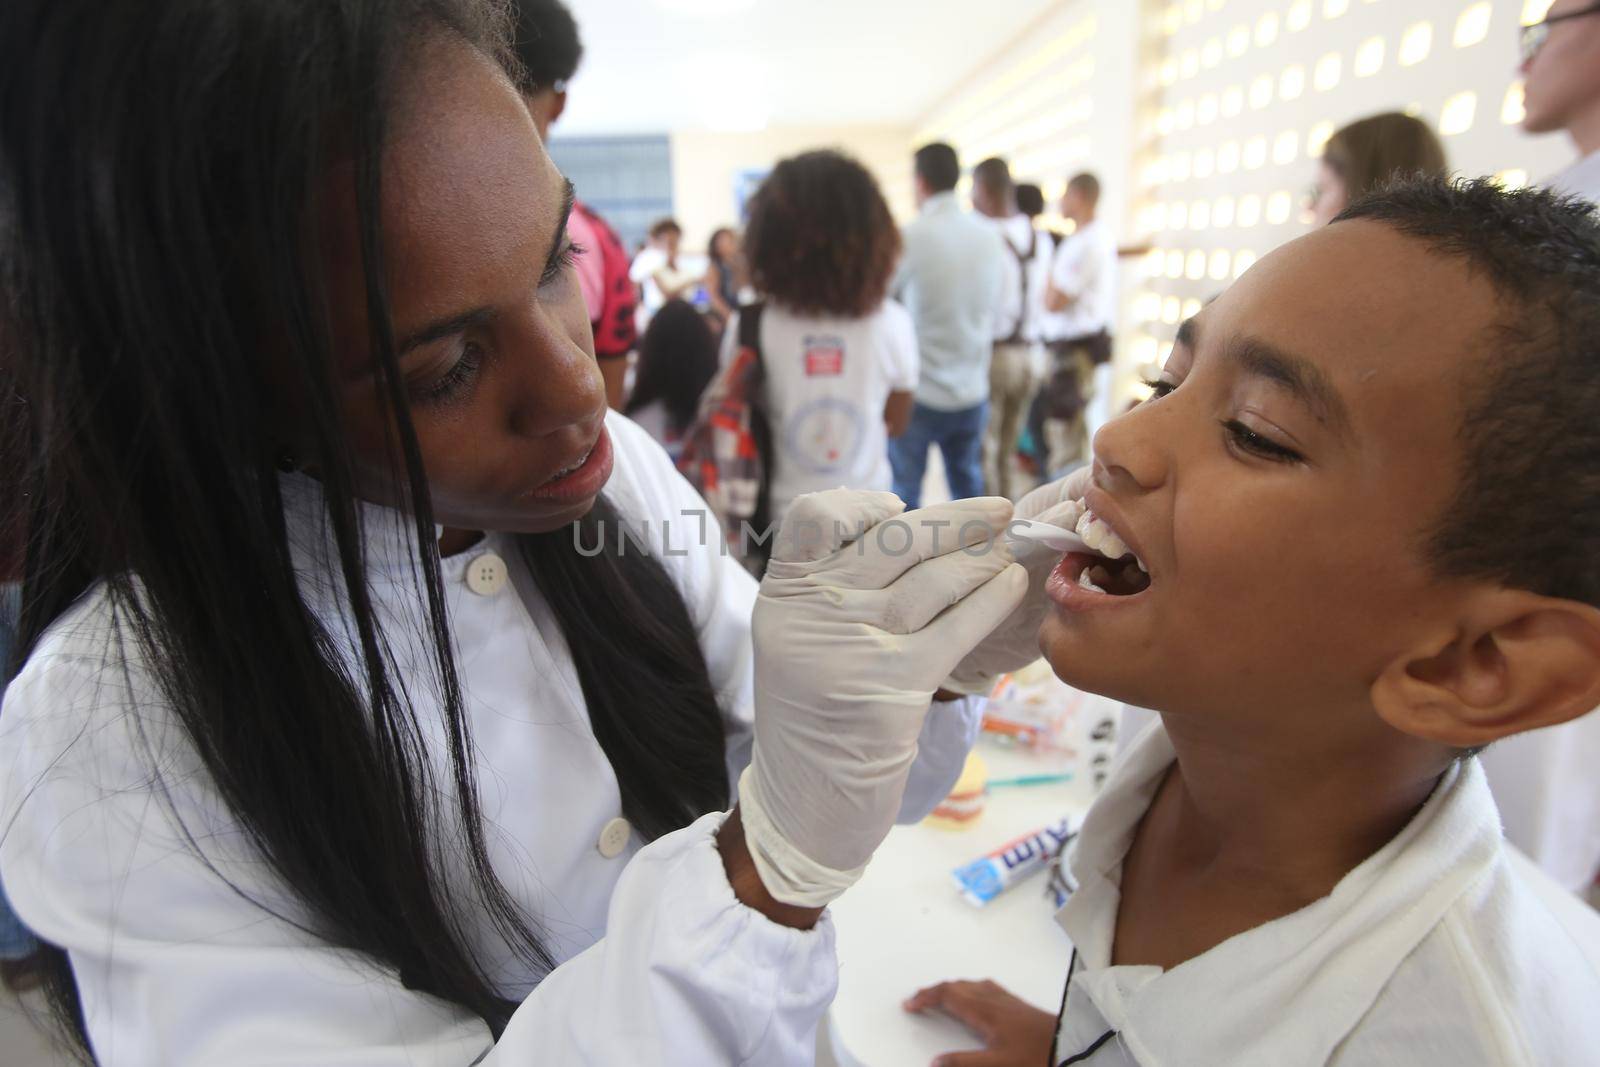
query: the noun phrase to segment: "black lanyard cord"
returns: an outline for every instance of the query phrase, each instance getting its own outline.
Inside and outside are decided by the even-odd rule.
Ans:
[[[1065,1019],[1070,991],[1078,957],[1077,949],[1074,948],[1057,1018],[1056,1034],[1052,1039],[1049,1063],[1061,1067],[1066,1067],[1086,1061],[1119,1034],[1115,1029],[1109,1029],[1084,1050],[1064,1060],[1057,1061],[1057,1043],[1059,1039],[1061,1026]]]

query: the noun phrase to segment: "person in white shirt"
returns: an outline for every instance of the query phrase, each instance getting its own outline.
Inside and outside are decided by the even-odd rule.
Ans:
[[[886,294],[900,249],[899,232],[874,177],[854,159],[824,149],[780,161],[751,200],[744,245],[751,282],[764,306],[736,313],[723,337],[723,365],[727,365],[738,346],[740,318],[757,312],[764,383],[760,400],[771,425],[773,447],[768,490],[770,516],[779,521],[799,495],[838,486],[887,491],[891,486],[888,442],[906,431],[918,377],[917,347],[910,315]]]
[[[681,227],[674,219],[664,218],[653,223],[648,232],[648,244],[634,258],[629,273],[631,280],[640,287],[641,299],[637,316],[637,329],[642,336],[653,317],[668,300],[686,298],[699,282],[697,277],[679,268],[678,257],[682,235]]]
[[[1117,248],[1115,234],[1097,215],[1102,186],[1094,175],[1080,172],[1069,180],[1061,205],[1063,215],[1074,223],[1075,229],[1056,250],[1044,295],[1040,331],[1052,354],[1051,376],[1060,375],[1060,384],[1052,383],[1054,409],[1044,425],[1050,474],[1059,471],[1081,456],[1084,446],[1110,417],[1112,330],[1114,324],[1117,292]],[[1068,379],[1083,376],[1086,368],[1089,380],[1074,383],[1085,396],[1084,433],[1078,431],[1071,405],[1073,385]]]
[[[986,483],[991,494],[1010,498],[1021,489],[1016,483],[1014,455],[1027,413],[1043,370],[1043,354],[1039,342],[1039,316],[1053,249],[1048,237],[1036,231],[1029,217],[1018,210],[1009,167],[1003,159],[989,158],[973,168],[973,208],[997,229],[1009,253],[1001,299],[994,312],[994,344],[990,370],[990,414],[985,446]]]
[[[912,313],[921,365],[912,417],[906,432],[890,443],[895,492],[913,508],[920,502],[929,449],[939,446],[952,497],[960,499],[983,493],[982,447],[989,413],[989,365],[993,340],[993,315],[1002,298],[1008,252],[990,225],[960,209],[955,190],[961,174],[956,151],[945,143],[925,145],[915,153],[913,183],[920,215],[903,229],[904,252],[890,290]]]
[[[1600,876],[1600,781],[1594,769],[1600,765],[1600,716],[1590,716],[1576,722],[1507,739],[1486,752],[1482,758],[1510,840],[1566,887],[1580,893],[1593,891]],[[1533,134],[1566,130],[1582,158],[1544,184],[1550,189],[1600,203],[1600,4],[1556,0],[1542,22],[1523,28],[1523,73],[1525,77],[1525,129]]]
[[[573,192],[551,163],[508,70],[498,6],[269,0],[181,6],[182,19],[82,0],[15,0],[0,16],[0,71],[16,91],[0,121],[0,217],[28,220],[0,231],[7,296],[5,381],[7,435],[26,441],[19,488],[30,512],[19,643],[25,657],[0,713],[0,878],[19,917],[41,940],[27,973],[45,976],[85,1055],[108,1067],[334,1063],[370,1067],[558,1064],[809,1065],[838,968],[826,905],[854,882],[897,817],[918,818],[950,788],[978,726],[980,703],[945,687],[972,648],[1015,610],[1030,581],[1004,550],[967,552],[1012,515],[1010,503],[986,498],[908,514],[890,494],[833,489],[794,507],[816,538],[781,540],[760,591],[730,558],[704,504],[647,434],[608,408],[566,230]],[[117,196],[82,199],[99,174],[115,174]]]
[[[1600,917],[1505,844],[1477,751],[1514,734],[1578,719],[1600,702],[1600,574],[1592,564],[1600,531],[1600,369],[1590,340],[1600,329],[1600,218],[1546,191],[1429,179],[1386,189],[1264,259],[1183,327],[1152,398],[1099,432],[1092,470],[1019,501],[1017,514],[1075,526],[1094,549],[1060,560],[1039,642],[1056,674],[1071,685],[1159,711],[1160,720],[1121,757],[1067,859],[1069,899],[1057,918],[1074,945],[1058,1022],[991,987],[934,986],[909,1005],[966,1013],[992,1045],[976,1063],[1142,1067],[1413,1064],[1422,1067],[1581,1067],[1600,1047]]]

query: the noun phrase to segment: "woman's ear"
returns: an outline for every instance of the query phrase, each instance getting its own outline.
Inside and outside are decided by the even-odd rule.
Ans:
[[[1377,711],[1390,725],[1408,734],[1460,748],[1479,747],[1513,734],[1570,721],[1600,706],[1600,609],[1583,603],[1517,590],[1488,588],[1470,595],[1454,632],[1396,658],[1374,681],[1370,695]]]

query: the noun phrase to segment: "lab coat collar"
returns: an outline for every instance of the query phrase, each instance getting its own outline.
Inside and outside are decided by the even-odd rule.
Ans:
[[[1337,883],[1330,895],[1301,910],[1234,937],[1168,972],[1156,967],[1110,967],[1122,863],[1140,823],[1176,754],[1159,721],[1133,743],[1088,815],[1069,865],[1079,887],[1057,918],[1079,952],[1073,989],[1084,991],[1143,1064],[1248,1063],[1323,1063],[1358,1023],[1401,962],[1439,922],[1449,907],[1503,857],[1499,821],[1482,768],[1475,759],[1451,767],[1417,816],[1394,839]]]
[[[322,482],[299,472],[278,475],[292,557],[298,574],[341,574],[337,542],[328,512]],[[368,578],[415,578],[420,575],[419,545],[413,516],[401,510],[367,502],[357,502],[356,511]],[[436,538],[444,528],[435,525]]]
[[[925,215],[932,215],[952,213],[959,211],[960,207],[957,201],[957,194],[953,191],[945,191],[928,197],[923,203],[920,214]]]

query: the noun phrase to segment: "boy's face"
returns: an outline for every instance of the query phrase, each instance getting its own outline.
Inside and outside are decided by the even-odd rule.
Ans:
[[[1382,669],[1447,623],[1460,589],[1431,575],[1424,553],[1424,538],[1451,498],[1460,474],[1464,383],[1494,351],[1495,293],[1464,266],[1378,224],[1358,221],[1328,226],[1269,255],[1191,322],[1168,362],[1156,397],[1101,430],[1089,508],[1119,532],[1151,572],[1150,587],[1134,597],[1061,594],[1040,638],[1055,671],[1073,685],[1160,710],[1226,717],[1261,729],[1284,723],[1299,735],[1341,727],[1301,714],[1313,708],[1365,708],[1371,684]],[[1069,556],[1060,576],[1077,578]]]

